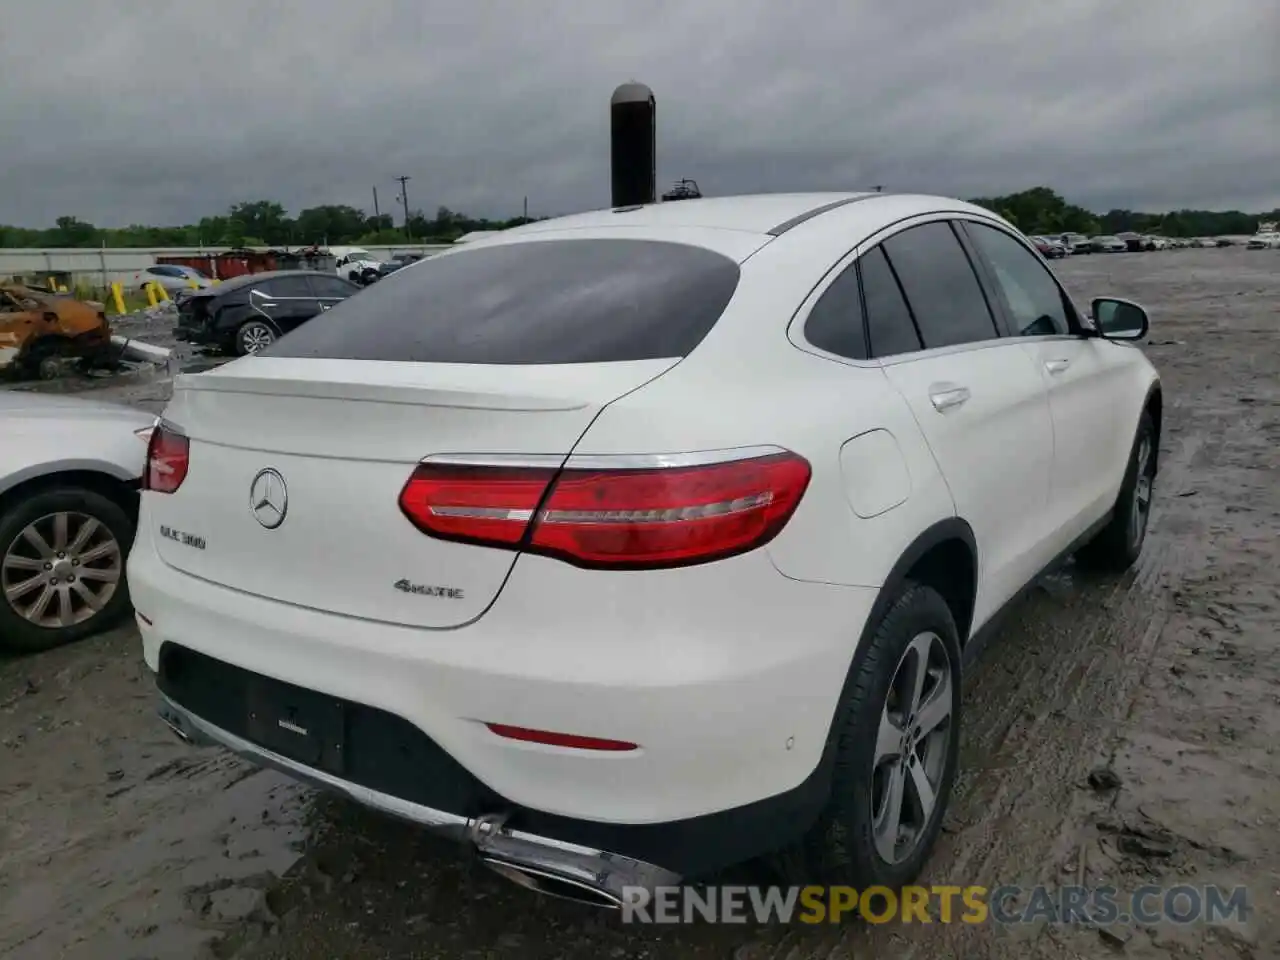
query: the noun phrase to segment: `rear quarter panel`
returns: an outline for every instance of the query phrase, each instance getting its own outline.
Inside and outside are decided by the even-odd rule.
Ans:
[[[851,586],[879,587],[908,545],[928,526],[955,514],[950,495],[909,408],[876,365],[852,366],[804,353],[786,341],[784,322],[777,325],[771,360],[765,367],[753,370],[740,357],[721,360],[703,345],[671,371],[607,407],[578,443],[574,454],[674,453],[774,444],[806,457],[813,476],[797,511],[782,532],[766,548],[778,572],[791,579]],[[861,473],[882,468],[867,455],[895,446],[900,453],[886,472],[906,489],[890,491]],[[887,431],[893,443],[862,444],[856,440],[874,430]],[[859,516],[855,504],[877,501],[873,516]]]
[[[147,445],[133,432],[151,424],[154,418],[138,410],[138,420],[119,419],[61,422],[42,418],[29,420],[17,419],[5,425],[5,443],[0,446],[0,495],[21,483],[38,477],[71,471],[86,471],[102,473],[124,482],[134,482],[142,477]]]

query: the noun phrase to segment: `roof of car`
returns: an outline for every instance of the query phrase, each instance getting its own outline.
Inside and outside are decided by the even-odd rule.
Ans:
[[[497,236],[477,241],[476,246],[552,231],[593,230],[621,227],[636,227],[652,229],[699,228],[735,231],[777,237],[803,224],[827,220],[826,214],[838,214],[844,211],[874,212],[876,218],[887,217],[890,221],[923,212],[931,207],[961,211],[978,211],[990,216],[995,216],[964,201],[922,195],[869,192],[818,192],[766,194],[702,198],[598,210],[541,221],[501,231]]]
[[[797,193],[701,198],[592,211],[533,223],[508,230],[504,234],[525,234],[539,231],[626,225],[653,227],[696,227],[724,229],[766,234],[799,218],[805,218],[821,209],[879,195],[875,193],[842,192],[838,193]]]

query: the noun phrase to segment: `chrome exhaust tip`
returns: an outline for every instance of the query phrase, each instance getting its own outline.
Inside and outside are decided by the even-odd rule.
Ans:
[[[497,874],[524,888],[546,896],[606,909],[620,909],[622,902],[621,898],[605,890],[594,887],[587,883],[547,871],[529,867],[492,857],[482,857],[482,862]]]
[[[168,702],[162,700],[157,710],[158,715],[167,728],[181,741],[192,746],[202,746],[209,745],[210,741],[189,724],[181,713],[173,708]]]
[[[484,816],[469,823],[470,839],[484,864],[505,878],[535,892],[608,909],[620,909],[639,888],[652,891],[659,887],[679,885],[680,875],[659,866],[607,851],[595,849],[506,828],[506,814]]]

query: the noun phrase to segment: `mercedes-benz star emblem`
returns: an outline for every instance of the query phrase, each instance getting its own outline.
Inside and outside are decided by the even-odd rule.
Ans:
[[[250,509],[257,522],[267,530],[278,528],[284,521],[288,507],[288,495],[287,486],[281,473],[273,468],[267,468],[260,471],[253,479],[250,490]]]

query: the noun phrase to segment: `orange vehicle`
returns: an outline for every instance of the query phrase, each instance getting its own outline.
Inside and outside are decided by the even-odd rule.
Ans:
[[[79,358],[86,366],[106,361],[111,353],[111,331],[103,303],[80,301],[71,296],[43,291],[15,284],[0,284],[0,372],[12,372],[13,368],[29,376],[46,376],[46,362],[67,358]]]

